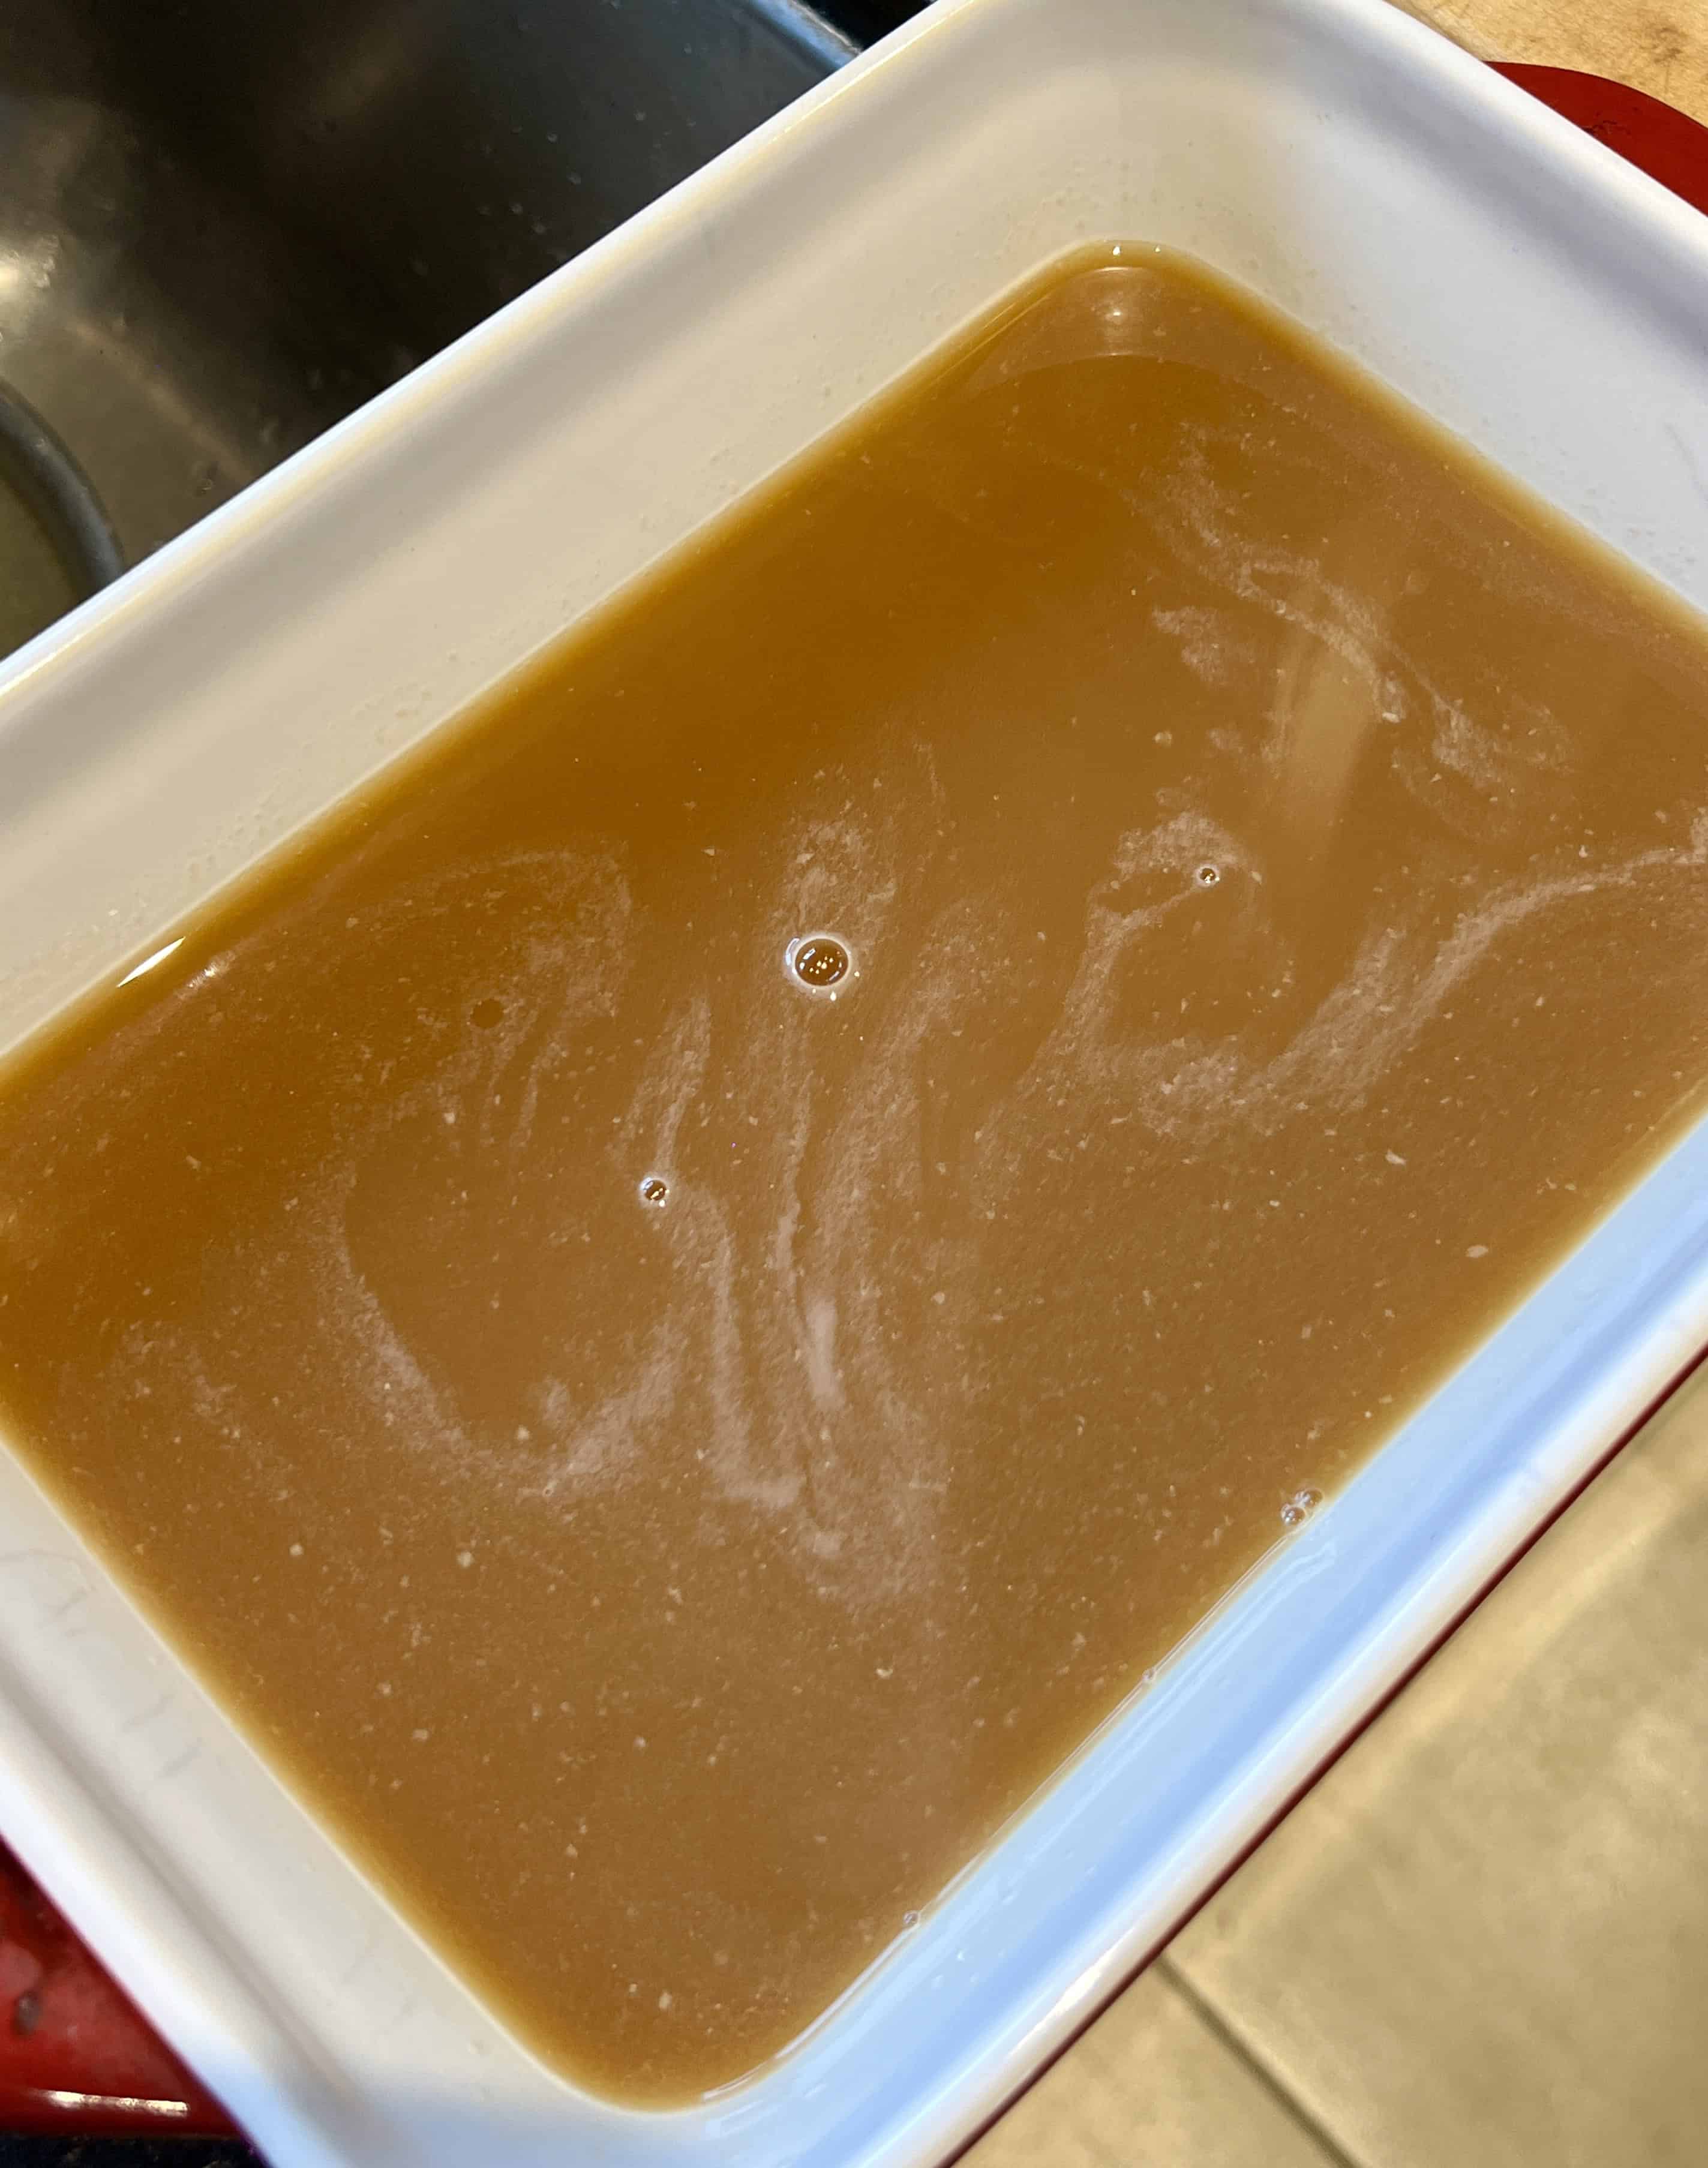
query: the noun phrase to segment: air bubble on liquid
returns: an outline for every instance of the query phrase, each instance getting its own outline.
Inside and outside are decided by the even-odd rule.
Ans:
[[[921,1915],[917,1910],[910,1910],[903,1912],[902,1924],[904,1929],[910,1930],[918,1926],[920,1921]]]
[[[859,976],[852,950],[840,937],[827,933],[814,933],[790,939],[784,954],[785,970],[790,977],[807,992],[834,1001],[849,981]]]
[[[1280,1509],[1282,1523],[1290,1528],[1298,1526],[1306,1521],[1322,1503],[1322,1493],[1307,1486],[1300,1490]]]
[[[1195,879],[1200,887],[1209,888],[1218,885],[1221,878],[1220,869],[1214,864],[1206,863],[1199,866],[1195,873]]]
[[[653,1209],[662,1208],[667,1201],[668,1195],[668,1184],[663,1177],[656,1174],[651,1174],[642,1178],[638,1187],[638,1194],[642,1204]]]

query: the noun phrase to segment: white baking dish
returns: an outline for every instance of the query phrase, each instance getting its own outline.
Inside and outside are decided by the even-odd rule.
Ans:
[[[0,674],[0,1038],[8,1042],[494,678],[1043,261],[1087,236],[1152,238],[1196,252],[1294,314],[1702,606],[1708,588],[1708,224],[1524,97],[1376,0],[948,0],[17,656]],[[992,2112],[1129,1973],[1708,1338],[1708,1128],[1689,1139],[1354,1482],[1264,1569],[793,2054],[709,2106],[669,2114],[620,2111],[583,2096],[532,2062],[418,1943],[267,1772],[18,1469],[0,1453],[0,1826],[133,1992],[278,2163],[498,2168],[537,2162],[827,2168],[934,2160]]]

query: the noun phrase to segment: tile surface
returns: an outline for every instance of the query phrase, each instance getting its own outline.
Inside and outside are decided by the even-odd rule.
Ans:
[[[1578,68],[1630,83],[1702,120],[1708,121],[1708,14],[1700,0],[1397,0],[1405,9],[1484,57]]]
[[[1125,1994],[964,2159],[963,2168],[1330,2168],[1335,2156],[1321,2149],[1296,2117],[1163,1974],[1153,1969]]]
[[[1367,2168],[1657,2168],[1708,2160],[1708,2059],[1699,2046],[1708,2009],[1708,1382],[1684,1390],[1535,1549],[1440,1655],[1173,1945],[1171,1960],[1264,2068]]]

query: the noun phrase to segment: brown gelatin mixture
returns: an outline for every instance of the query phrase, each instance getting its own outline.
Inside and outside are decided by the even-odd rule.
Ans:
[[[1694,619],[1291,329],[1195,267],[1146,249],[1062,265],[531,671],[194,922],[168,959],[45,1032],[0,1079],[0,1390],[17,1448],[298,1791],[529,2045],[588,2087],[636,2102],[678,2102],[755,2069],[817,2017],[1241,1574],[1389,1434],[1703,1107],[1708,1067],[1708,648]]]

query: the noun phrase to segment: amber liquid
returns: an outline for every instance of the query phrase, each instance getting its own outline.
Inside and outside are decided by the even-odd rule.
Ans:
[[[281,862],[184,928],[182,946],[26,1049],[0,1089],[0,1382],[18,1448],[301,1793],[529,2046],[588,2087],[638,2102],[676,2102],[756,2068],[816,2017],[1298,1515],[1367,1456],[1702,1108],[1708,1071],[1708,646],[1695,621],[1253,304],[1181,262],[1131,250],[1059,270]]]

